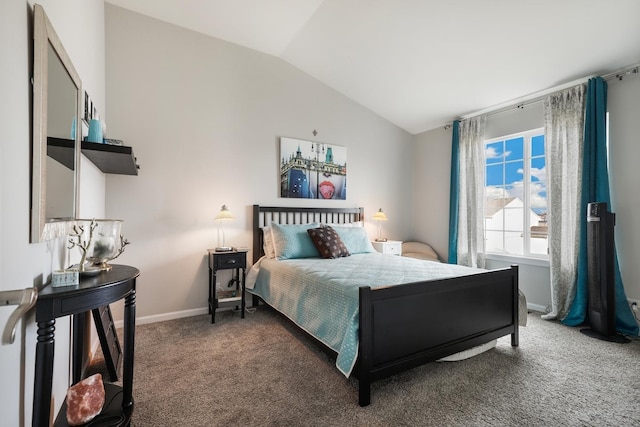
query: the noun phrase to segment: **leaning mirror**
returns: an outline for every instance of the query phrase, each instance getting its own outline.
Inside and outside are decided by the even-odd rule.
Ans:
[[[76,218],[78,202],[78,193],[77,189],[79,158],[81,87],[81,81],[54,29],[41,6],[37,4],[34,6],[33,117],[31,231],[31,242],[40,242],[67,234],[66,222]]]

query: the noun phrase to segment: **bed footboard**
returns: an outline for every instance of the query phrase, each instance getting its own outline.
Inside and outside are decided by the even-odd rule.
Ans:
[[[358,376],[359,382],[359,404],[364,407],[370,403],[370,382],[393,374],[485,343],[497,338],[511,334],[511,346],[518,346],[518,266],[505,269],[493,270],[473,275],[373,289],[366,287],[360,287]]]

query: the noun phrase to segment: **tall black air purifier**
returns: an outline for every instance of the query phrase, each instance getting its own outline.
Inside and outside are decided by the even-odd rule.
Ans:
[[[591,337],[614,342],[627,342],[627,339],[616,332],[615,321],[616,317],[615,312],[614,232],[615,220],[615,214],[608,211],[607,203],[602,202],[588,203],[587,212],[588,303],[588,320],[591,327],[580,331]]]

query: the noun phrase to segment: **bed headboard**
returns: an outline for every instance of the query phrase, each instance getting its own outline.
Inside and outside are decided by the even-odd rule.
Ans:
[[[270,207],[257,205],[253,205],[253,263],[257,262],[264,254],[263,247],[263,236],[261,228],[268,225],[273,222],[281,224],[303,224],[312,222],[335,223],[348,223],[362,221],[364,220],[364,210],[362,207],[352,208],[329,208],[293,207]]]

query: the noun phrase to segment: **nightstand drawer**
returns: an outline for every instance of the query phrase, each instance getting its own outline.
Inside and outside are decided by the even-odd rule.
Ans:
[[[400,256],[402,253],[402,241],[392,241],[391,240],[384,242],[378,242],[374,241],[372,244],[375,250],[379,252],[384,254],[388,254]]]
[[[396,255],[401,255],[402,250],[401,249],[401,243],[391,243],[393,244],[388,244],[386,245],[384,253]]]
[[[246,252],[240,253],[216,253],[214,260],[214,268],[219,270],[226,269],[246,268]]]

